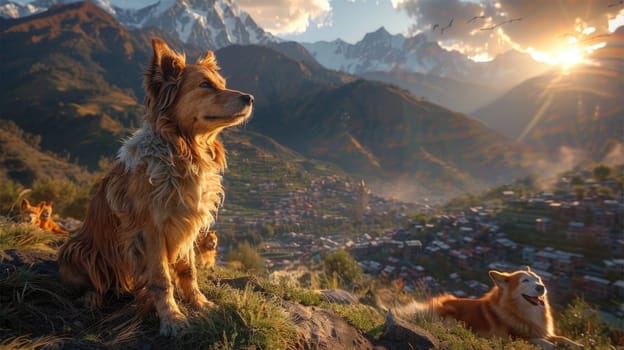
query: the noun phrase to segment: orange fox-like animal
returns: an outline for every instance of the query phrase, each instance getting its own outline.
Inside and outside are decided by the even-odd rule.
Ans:
[[[488,273],[494,283],[494,287],[479,299],[458,298],[447,294],[432,298],[425,303],[414,301],[404,306],[391,309],[392,314],[401,317],[408,317],[421,312],[433,312],[436,316],[452,318],[458,320],[478,335],[485,337],[505,337],[509,336],[524,339],[545,349],[554,349],[557,343],[576,349],[582,349],[583,346],[565,337],[556,335],[551,311],[546,294],[547,290],[540,277],[529,269],[509,273],[492,270]]]
[[[33,207],[27,199],[23,199],[20,206],[21,221],[30,223],[39,227],[44,230],[64,235],[70,234],[60,226],[60,225],[53,221],[52,216],[52,203],[43,201]]]
[[[195,251],[197,259],[197,263],[198,267],[207,268],[213,268],[216,264],[216,257],[217,251],[218,237],[216,231],[210,230],[201,230],[200,234],[196,242]]]
[[[174,297],[174,287],[178,288],[183,299],[196,309],[213,306],[198,287],[194,246],[202,229],[212,226],[224,194],[221,175],[226,166],[225,151],[218,137],[223,129],[245,122],[251,114],[254,100],[250,94],[226,88],[225,80],[219,73],[214,53],[209,51],[194,64],[187,64],[184,55],[174,51],[162,40],[155,38],[152,42],[153,54],[144,73],[145,103],[146,110],[143,126],[124,142],[116,159],[90,202],[83,226],[59,249],[58,262],[63,284],[84,293],[83,301],[92,306],[100,305],[105,294],[110,291],[117,294],[130,293],[154,306],[160,319],[160,335],[173,337],[187,322]]]

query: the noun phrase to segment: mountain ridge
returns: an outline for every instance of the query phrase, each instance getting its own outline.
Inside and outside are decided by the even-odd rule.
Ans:
[[[296,60],[268,46],[230,45],[215,52],[230,87],[254,94],[256,98],[254,117],[248,124],[249,129],[260,132],[307,157],[328,161],[368,179],[379,178],[391,180],[395,175],[427,183],[423,188],[432,187],[437,176],[449,180],[440,189],[456,191],[522,174],[517,162],[523,150],[509,144],[508,149],[515,155],[492,166],[496,175],[480,179],[483,174],[471,164],[489,164],[492,159],[485,149],[498,150],[506,141],[464,116],[415,98],[405,91],[386,84],[365,82],[356,77],[326,69],[316,63]],[[0,54],[6,64],[2,74],[7,77],[0,84],[8,93],[0,98],[0,106],[5,113],[2,118],[12,119],[28,132],[42,135],[42,145],[60,153],[67,151],[84,165],[97,166],[100,156],[115,154],[122,138],[141,123],[142,106],[138,101],[142,99],[141,73],[152,52],[142,31],[130,31],[115,21],[112,16],[91,3],[65,4],[36,16],[8,21],[0,35],[0,43],[10,50]],[[40,29],[47,33],[60,33],[41,36],[34,42],[27,31],[17,31],[36,23],[43,23]],[[351,114],[354,127],[346,134],[339,117],[345,112]],[[444,139],[445,129],[454,124],[458,126],[451,139]],[[413,132],[428,143],[422,144],[411,140],[407,131]],[[440,122],[438,117],[425,117],[431,109],[449,123]],[[325,143],[334,145],[334,149],[321,147]],[[462,156],[468,156],[469,162],[460,161]],[[97,29],[90,37],[89,28]],[[483,140],[482,148],[476,140]],[[428,135],[418,130],[429,130]],[[396,122],[405,128],[396,128]]]
[[[405,37],[400,34],[390,34],[385,28],[381,27],[375,31],[365,34],[362,39],[354,44],[348,43],[340,39],[329,42],[323,41],[302,44],[320,63],[328,68],[342,71],[353,74],[360,74],[376,71],[382,71],[389,72],[395,70],[432,75],[470,82],[476,82],[501,90],[506,89],[526,79],[536,75],[546,70],[547,65],[534,61],[529,55],[520,53],[512,50],[506,53],[499,55],[490,62],[475,62],[456,51],[447,50],[441,47],[437,42],[430,41],[423,32],[410,37]]]
[[[130,9],[114,6],[109,0],[89,0],[108,13],[129,28],[146,28],[153,27],[176,36],[180,40],[188,44],[200,47],[216,49],[233,44],[264,44],[278,41],[275,37],[258,26],[249,14],[239,9],[235,2],[231,0],[208,0],[207,2],[199,0],[162,0],[138,9]],[[79,2],[82,0],[36,0],[28,4],[24,4],[7,0],[3,0],[0,4],[0,18],[19,18],[44,12],[58,5]]]

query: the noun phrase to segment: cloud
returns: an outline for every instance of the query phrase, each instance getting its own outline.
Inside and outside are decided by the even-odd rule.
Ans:
[[[527,51],[531,48],[536,51],[547,52],[555,52],[568,46],[568,39],[573,36],[578,40],[583,40],[590,36],[608,33],[608,20],[614,18],[624,7],[615,0],[597,0],[589,1],[567,0],[550,1],[538,0],[485,0],[480,2],[460,0],[394,0],[393,4],[398,8],[404,10],[415,22],[410,31],[427,33],[430,38],[441,42],[444,46],[456,49],[470,56],[487,53],[492,57],[511,48]],[[453,25],[442,33],[438,30],[432,30],[434,25],[446,26],[452,18]],[[595,28],[594,33],[586,29],[591,27]],[[484,17],[469,21],[476,16]],[[520,19],[512,22],[505,22],[513,19]]]
[[[240,8],[249,13],[256,22],[264,29],[274,34],[297,33],[305,32],[311,22],[315,22],[318,27],[328,23],[331,19],[331,9],[330,0],[238,0],[237,2]]]

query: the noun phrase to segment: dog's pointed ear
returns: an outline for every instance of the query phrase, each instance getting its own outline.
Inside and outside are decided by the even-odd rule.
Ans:
[[[42,202],[39,202],[37,206],[39,209],[43,209],[43,208],[46,204],[46,202],[44,201],[40,201]]]
[[[490,270],[488,274],[494,283],[501,288],[505,288],[507,286],[508,282],[508,274],[494,270]]]
[[[207,51],[207,53],[203,56],[205,57],[200,58],[197,62],[198,65],[201,65],[211,70],[215,71],[219,69],[216,59],[216,57],[213,51]]]
[[[159,93],[163,83],[173,81],[179,78],[185,67],[185,59],[184,55],[178,53],[173,50],[160,38],[153,38],[152,41],[153,54],[150,60],[149,65],[145,74],[145,87],[152,96],[157,96]]]
[[[26,198],[22,199],[20,206],[23,209],[25,209],[29,207],[30,206],[30,202],[26,199],[24,199]]]

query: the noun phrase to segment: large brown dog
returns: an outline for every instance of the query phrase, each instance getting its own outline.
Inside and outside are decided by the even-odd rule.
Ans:
[[[582,345],[562,336],[555,335],[554,323],[547,297],[547,291],[540,277],[529,269],[509,273],[492,270],[488,272],[495,286],[487,293],[478,299],[457,298],[451,295],[442,295],[434,298],[425,303],[414,301],[404,306],[391,309],[392,314],[401,317],[408,317],[421,312],[431,312],[441,317],[455,318],[478,335],[486,337],[506,337],[510,336],[527,340],[546,349],[554,349],[555,344],[564,344],[569,347],[581,349]]]
[[[144,125],[120,147],[118,158],[102,181],[97,192],[90,203],[83,227],[60,250],[58,259],[62,281],[67,285],[84,292],[84,301],[93,306],[99,306],[108,291],[119,293],[131,292],[138,296],[147,296],[153,303],[160,318],[160,335],[173,336],[187,322],[174,299],[173,281],[180,288],[182,297],[194,307],[200,308],[212,305],[199,289],[196,278],[195,256],[193,247],[201,229],[211,226],[223,197],[221,174],[226,166],[224,148],[217,138],[222,129],[244,122],[252,112],[253,96],[226,88],[225,81],[219,74],[214,54],[209,52],[195,64],[186,65],[184,56],[171,50],[162,40],[156,38],[152,40],[153,54],[144,76],[144,87],[146,91],[146,112]]]

